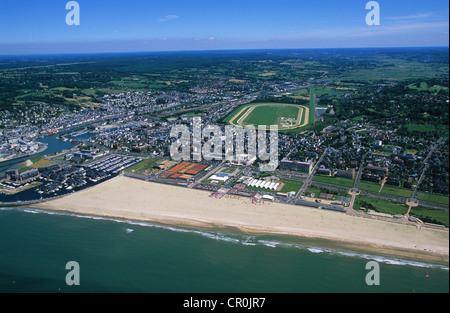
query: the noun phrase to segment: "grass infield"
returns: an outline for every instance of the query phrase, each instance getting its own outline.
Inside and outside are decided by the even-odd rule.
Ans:
[[[246,126],[251,125],[255,126],[262,125],[278,125],[279,131],[287,130],[291,130],[303,127],[309,125],[310,116],[309,107],[294,104],[274,103],[254,103],[239,108],[232,112],[228,118],[224,121],[234,126]]]

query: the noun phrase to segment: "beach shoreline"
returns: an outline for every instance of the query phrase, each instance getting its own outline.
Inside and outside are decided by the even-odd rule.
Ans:
[[[56,199],[29,206],[38,209],[67,212],[86,215],[156,223],[166,225],[215,231],[238,232],[253,235],[268,235],[287,236],[291,238],[302,238],[312,242],[321,240],[325,248],[354,251],[376,255],[395,257],[449,266],[449,229],[443,230],[423,227],[419,229],[411,225],[368,219],[348,215],[343,213],[277,203],[252,204],[250,198],[238,198],[224,197],[220,199],[209,197],[208,192],[177,186],[147,182],[122,176],[118,176],[94,187]]]

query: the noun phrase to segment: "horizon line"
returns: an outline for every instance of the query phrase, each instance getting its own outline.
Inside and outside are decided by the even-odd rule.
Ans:
[[[255,48],[247,49],[243,48],[219,49],[194,49],[182,50],[184,49],[176,50],[158,50],[136,51],[115,51],[93,52],[67,52],[33,53],[2,54],[0,52],[0,57],[41,56],[51,56],[62,55],[60,56],[87,55],[122,54],[159,53],[172,53],[195,52],[210,52],[255,51],[272,51],[295,50],[339,50],[362,49],[410,49],[417,48],[415,49],[424,48],[445,48],[449,49],[450,46],[433,45],[431,46],[387,46],[365,47],[329,47],[325,48],[323,47],[287,48]]]

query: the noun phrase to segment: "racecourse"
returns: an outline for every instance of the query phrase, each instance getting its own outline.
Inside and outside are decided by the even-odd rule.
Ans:
[[[307,107],[293,104],[275,103],[257,103],[244,106],[237,112],[233,114],[228,123],[234,126],[263,125],[270,125],[277,124],[280,130],[291,130],[303,127],[309,124],[310,109]],[[295,117],[291,115],[295,113]]]

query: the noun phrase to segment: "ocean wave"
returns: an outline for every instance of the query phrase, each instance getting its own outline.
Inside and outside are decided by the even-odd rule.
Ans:
[[[383,263],[391,265],[395,265],[404,266],[406,265],[415,267],[428,268],[437,268],[449,271],[449,267],[442,265],[432,264],[409,260],[402,259],[390,257],[386,257],[374,255],[363,255],[364,258],[367,259],[373,260],[379,263]]]
[[[28,209],[24,209],[24,212],[29,213],[35,214],[39,214],[40,212],[35,211],[37,210]]]
[[[242,245],[249,246],[255,246],[257,245],[256,238],[255,236],[246,236],[246,238],[245,236],[241,242]]]
[[[257,243],[261,244],[268,247],[275,248],[281,244],[282,244],[281,242],[273,241],[262,240],[258,240]]]
[[[28,213],[35,214],[39,213],[53,215],[69,216],[79,218],[108,221],[130,225],[162,229],[174,232],[195,234],[207,238],[247,246],[263,246],[273,248],[293,248],[301,250],[305,250],[315,254],[324,253],[346,257],[373,260],[379,263],[400,266],[408,266],[426,268],[435,268],[449,271],[449,266],[421,262],[396,258],[369,254],[360,252],[346,251],[304,245],[275,240],[262,239],[257,236],[253,236],[232,234],[213,231],[207,231],[164,225],[156,224],[148,222],[134,221],[123,219],[95,216],[84,215],[73,213],[65,212],[49,211],[40,209],[28,208],[0,208],[0,210],[11,210],[16,209]],[[133,229],[127,228],[125,232],[132,233]]]
[[[374,255],[360,252],[342,251],[332,249],[312,248],[308,248],[309,251],[313,253],[318,253],[325,252],[329,254],[340,255],[344,257],[358,258],[363,259],[372,260],[381,263],[392,265],[405,266],[409,266],[425,268],[436,268],[445,270],[449,271],[449,267],[442,265],[427,263],[416,261],[384,256]]]
[[[323,249],[314,247],[311,247],[307,248],[310,252],[315,253],[323,253],[324,251]]]

